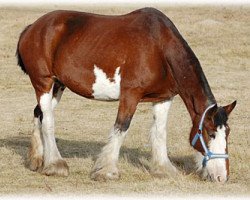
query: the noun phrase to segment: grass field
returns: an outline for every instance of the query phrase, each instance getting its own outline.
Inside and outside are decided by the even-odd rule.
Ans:
[[[64,193],[79,194],[106,194],[127,195],[131,194],[152,195],[197,195],[250,196],[250,190],[250,92],[250,7],[157,7],[171,18],[198,57],[215,96],[220,105],[226,105],[237,99],[238,103],[230,118],[231,132],[229,143],[229,149],[231,173],[229,182],[223,185],[202,181],[193,171],[193,151],[188,142],[191,123],[189,115],[181,99],[177,96],[174,100],[170,113],[168,125],[168,150],[171,159],[182,172],[177,178],[155,179],[147,171],[150,159],[150,148],[148,144],[149,131],[152,121],[151,104],[140,104],[132,122],[130,130],[122,149],[119,164],[121,179],[115,182],[95,182],[90,179],[89,174],[93,163],[93,159],[99,152],[107,140],[109,131],[116,117],[118,102],[111,103],[87,100],[78,96],[67,90],[65,92],[60,103],[55,112],[56,120],[56,134],[60,151],[70,167],[70,175],[66,178],[42,176],[27,169],[24,164],[29,144],[29,140],[32,130],[33,109],[36,104],[34,92],[28,77],[16,66],[15,51],[19,35],[23,28],[50,10],[62,9],[58,6],[47,8],[0,7],[0,194]],[[135,9],[128,7],[112,7],[100,8],[77,6],[68,8],[69,9],[107,14],[121,14],[129,12]]]

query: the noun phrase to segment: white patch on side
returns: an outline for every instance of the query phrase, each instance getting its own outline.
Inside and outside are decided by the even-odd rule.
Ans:
[[[154,166],[153,167],[171,165],[172,169],[176,170],[174,166],[172,166],[167,154],[167,148],[166,144],[167,134],[166,128],[167,124],[168,114],[171,104],[172,100],[154,104],[153,107],[154,121],[153,125],[151,129],[151,133],[150,137],[152,148],[152,161]]]
[[[121,79],[120,72],[120,67],[117,68],[114,75],[113,80],[114,78],[114,82],[110,81],[105,72],[101,69],[94,65],[94,73],[96,78],[95,82],[92,87],[93,91],[94,91],[93,94],[94,98],[98,100],[118,100],[120,95],[120,83]]]
[[[216,178],[220,177],[220,182],[225,182],[227,179],[227,174],[226,163],[225,159],[221,158],[215,158],[217,159],[212,159],[207,162],[207,166],[206,167],[210,176],[217,181],[219,180]],[[215,138],[210,140],[210,142],[208,146],[209,150],[213,153],[224,154],[226,153],[226,130],[225,126],[220,127],[217,127],[217,131],[215,133]]]
[[[52,96],[53,86],[49,93],[44,93],[40,98],[40,106],[43,113],[42,128],[43,137],[44,141],[44,164],[45,166],[59,159],[61,159],[61,156],[57,148],[54,133],[54,119],[52,105]]]

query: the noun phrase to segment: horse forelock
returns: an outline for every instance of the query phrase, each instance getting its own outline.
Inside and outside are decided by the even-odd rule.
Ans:
[[[214,117],[214,123],[216,127],[223,127],[221,126],[226,125],[228,118],[227,114],[224,108],[223,107],[219,107]]]

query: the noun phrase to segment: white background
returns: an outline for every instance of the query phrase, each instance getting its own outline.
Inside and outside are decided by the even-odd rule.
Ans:
[[[197,4],[221,4],[225,5],[246,4],[250,5],[250,0],[0,0],[0,4],[3,5],[11,5],[16,4],[29,5],[34,4],[66,4],[96,4],[94,3],[103,4],[113,4],[117,3],[136,4],[141,3],[145,5],[146,4]]]

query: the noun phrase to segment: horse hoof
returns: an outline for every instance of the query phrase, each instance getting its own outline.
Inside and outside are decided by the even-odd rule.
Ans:
[[[61,160],[57,160],[56,162],[52,163],[47,166],[44,167],[41,173],[48,176],[61,176],[65,177],[69,175],[69,168],[66,162],[67,161]]]
[[[91,174],[91,179],[97,181],[104,182],[110,180],[118,180],[120,177],[120,175],[117,169],[115,170],[99,169],[100,170],[93,171]]]
[[[27,163],[28,167],[31,171],[40,171],[42,169],[43,163],[43,157],[41,156],[37,156],[35,157],[29,158]]]
[[[172,177],[176,177],[178,174],[178,170],[171,164],[167,164],[163,166],[158,166],[152,169],[151,170],[151,175],[157,178],[163,178]]]

